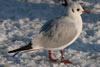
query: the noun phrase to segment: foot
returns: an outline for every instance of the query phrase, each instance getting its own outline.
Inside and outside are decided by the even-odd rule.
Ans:
[[[50,59],[51,62],[58,62],[58,59]]]
[[[63,51],[61,49],[61,61],[60,62],[65,64],[69,64],[72,63],[68,60],[65,60],[63,55]],[[57,59],[53,59],[52,57],[52,53],[50,49],[49,51],[49,58],[51,62],[59,62],[59,60]]]
[[[61,62],[65,64],[69,64],[72,63],[68,60],[65,60],[63,54],[63,50],[61,50]]]
[[[61,62],[65,64],[69,64],[72,63],[68,60],[65,60],[64,58],[60,60],[62,61]]]

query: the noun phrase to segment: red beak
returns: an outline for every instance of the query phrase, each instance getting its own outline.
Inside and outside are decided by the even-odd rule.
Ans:
[[[90,13],[87,11],[82,11],[82,13]]]

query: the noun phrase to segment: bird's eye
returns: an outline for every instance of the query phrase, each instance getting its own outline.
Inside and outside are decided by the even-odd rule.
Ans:
[[[80,11],[80,9],[77,9],[77,11]]]

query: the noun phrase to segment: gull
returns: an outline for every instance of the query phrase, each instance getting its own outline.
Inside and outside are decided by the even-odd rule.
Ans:
[[[67,59],[68,60],[64,59],[63,53],[63,49],[72,44],[79,36],[82,30],[82,25],[83,27],[82,23],[81,14],[86,13],[88,13],[88,11],[84,10],[80,4],[76,2],[71,2],[73,3],[68,4],[68,6],[67,6],[65,11],[65,15],[60,17],[47,22],[47,23],[44,24],[41,28],[39,34],[36,35],[29,44],[20,48],[13,50],[7,52],[10,53],[15,53],[15,55],[14,56],[21,51],[32,50],[32,51],[41,50],[48,50],[49,54],[49,58],[51,62],[56,62],[59,60],[57,59],[52,58],[52,51],[50,50],[60,50],[61,52],[61,62],[65,64],[72,63]]]

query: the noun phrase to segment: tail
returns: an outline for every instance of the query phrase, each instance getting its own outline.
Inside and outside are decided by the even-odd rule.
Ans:
[[[26,50],[32,49],[32,43],[30,42],[29,44],[20,48],[10,51],[7,52],[9,53],[14,53]]]

